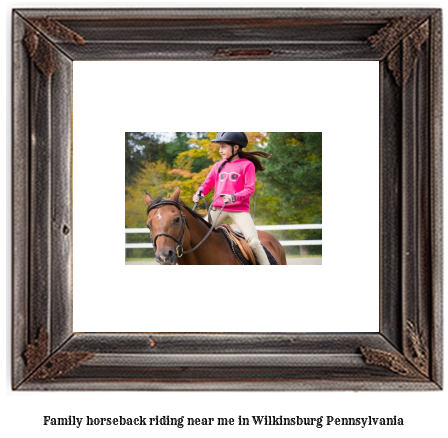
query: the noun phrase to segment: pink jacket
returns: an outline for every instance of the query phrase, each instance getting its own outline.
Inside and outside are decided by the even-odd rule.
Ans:
[[[225,160],[223,160],[215,164],[201,187],[204,197],[214,188],[214,200],[215,198],[214,207],[221,209],[223,205],[223,200],[218,196],[222,194],[236,195],[236,202],[227,204],[225,211],[236,211],[249,212],[250,196],[254,193],[255,187],[255,167],[252,162],[244,158],[229,162],[223,167],[222,171],[218,174],[218,170],[220,166]]]

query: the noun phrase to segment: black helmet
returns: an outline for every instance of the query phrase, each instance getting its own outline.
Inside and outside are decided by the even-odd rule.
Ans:
[[[247,147],[248,143],[248,139],[245,133],[243,132],[218,132],[217,137],[211,142],[223,142],[233,144],[237,144],[242,148]]]

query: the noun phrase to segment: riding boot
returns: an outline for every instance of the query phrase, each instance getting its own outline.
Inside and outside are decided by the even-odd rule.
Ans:
[[[260,242],[257,237],[256,239],[252,238],[253,239],[248,239],[248,242],[258,262],[258,264],[263,265],[270,265],[270,263],[266,254]]]

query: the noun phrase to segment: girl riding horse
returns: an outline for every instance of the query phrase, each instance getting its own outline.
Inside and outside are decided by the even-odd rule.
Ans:
[[[202,185],[193,197],[194,202],[199,202],[201,195],[206,196],[214,187],[214,206],[211,212],[211,219],[213,224],[220,213],[216,228],[229,218],[234,221],[241,231],[256,257],[260,265],[270,265],[269,261],[260,241],[252,218],[249,211],[250,197],[254,194],[256,181],[255,176],[256,172],[265,170],[257,156],[268,158],[272,156],[263,151],[256,151],[246,152],[242,149],[248,146],[248,138],[244,132],[218,132],[217,137],[211,142],[219,144],[219,151],[223,160],[216,163]]]

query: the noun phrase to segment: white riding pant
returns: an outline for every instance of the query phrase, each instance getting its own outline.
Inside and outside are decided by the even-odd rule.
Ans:
[[[230,219],[234,221],[244,236],[256,257],[257,260],[260,265],[270,265],[269,261],[263,248],[258,238],[258,235],[250,213],[246,212],[235,212],[223,210],[215,227],[217,227],[223,223],[226,219]],[[212,223],[213,224],[221,210],[210,210]],[[208,221],[208,215],[204,218]]]

